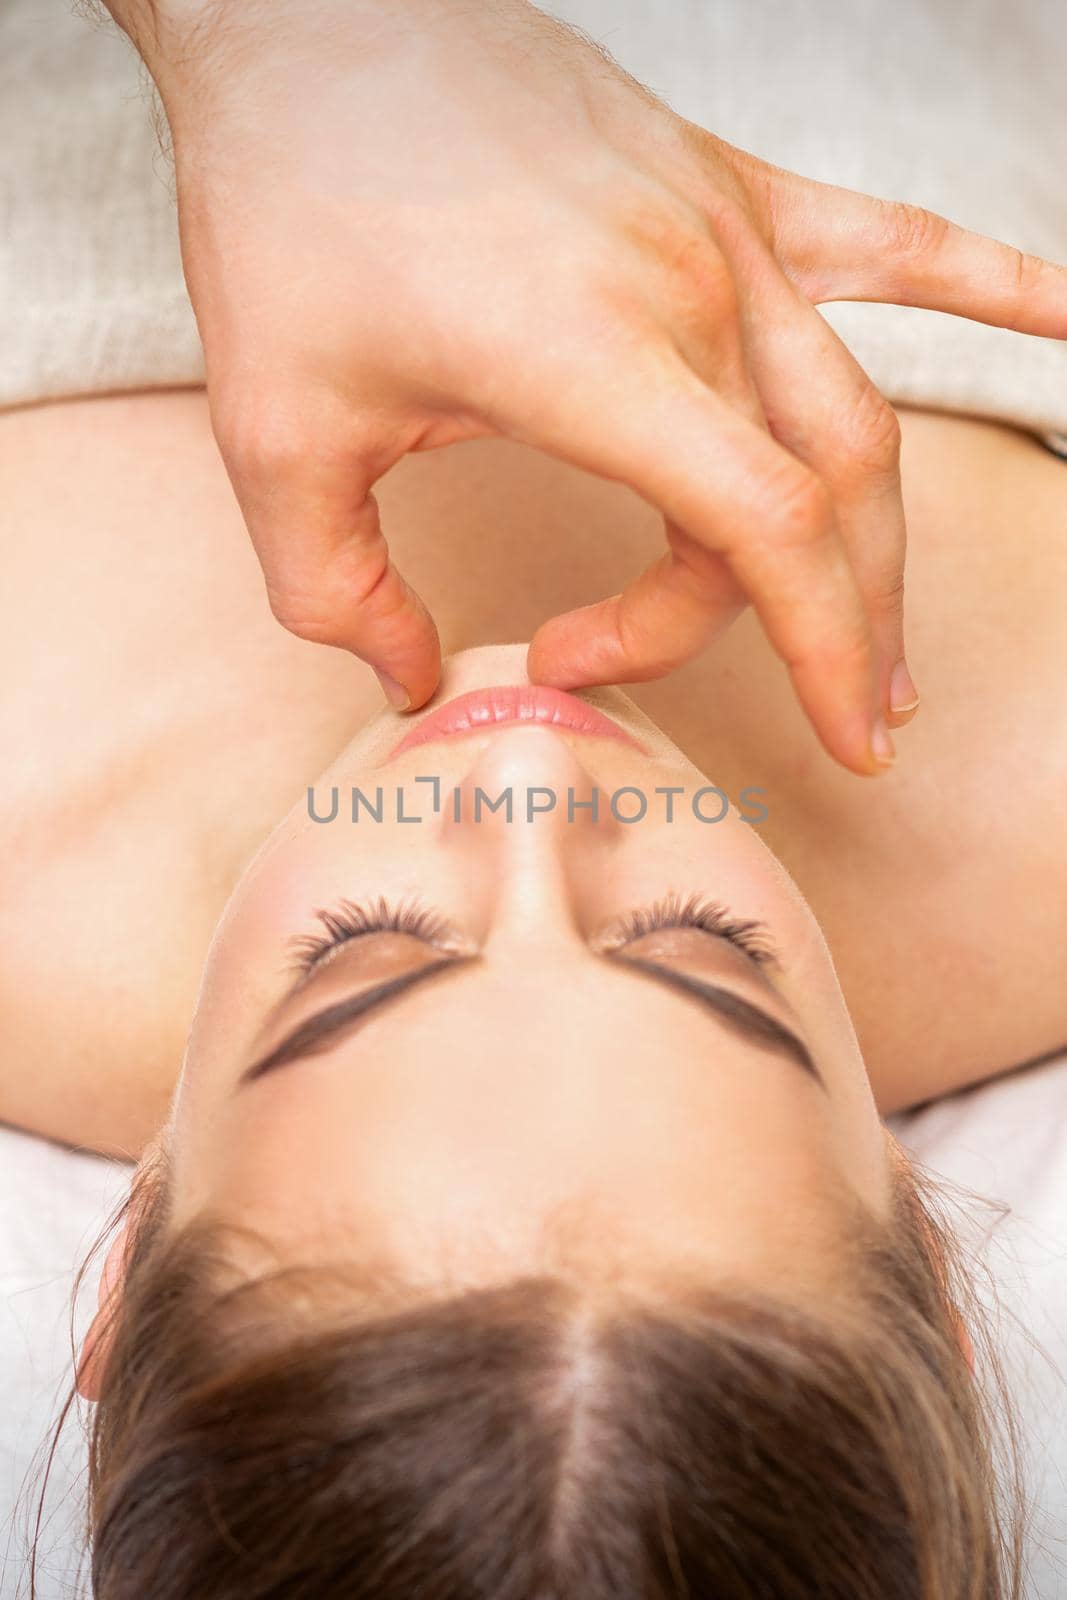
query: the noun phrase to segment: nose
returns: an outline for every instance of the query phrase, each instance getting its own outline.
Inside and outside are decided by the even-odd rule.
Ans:
[[[484,942],[514,940],[526,944],[576,937],[581,923],[581,908],[596,873],[603,870],[621,831],[605,793],[581,758],[582,734],[565,734],[540,723],[502,727],[492,733],[454,789],[441,788],[440,843],[462,857],[465,878],[484,892],[478,896],[490,914]]]

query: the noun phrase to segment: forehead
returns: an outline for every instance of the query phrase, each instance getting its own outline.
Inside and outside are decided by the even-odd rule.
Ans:
[[[783,1206],[794,1223],[821,1210],[834,1160],[829,1116],[809,1113],[814,1090],[795,1066],[731,1036],[679,997],[655,991],[628,974],[596,968],[579,979],[566,963],[557,963],[558,992],[545,987],[550,974],[534,966],[517,973],[459,972],[437,995],[411,993],[402,1013],[382,1016],[328,1055],[298,1062],[214,1105],[207,1116],[190,1104],[177,1179],[190,1204],[197,1184],[216,1203],[295,1241],[333,1237],[342,1248],[388,1237],[396,1250],[416,1237],[445,1249],[472,1249],[488,1227],[514,1238],[519,1254],[535,1255],[544,1221],[560,1205],[599,1203],[626,1236],[680,1240],[713,1220],[716,1234],[740,1242],[769,1227],[783,1236]]]

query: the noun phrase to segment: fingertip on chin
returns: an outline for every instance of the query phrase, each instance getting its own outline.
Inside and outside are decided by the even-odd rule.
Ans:
[[[383,669],[375,668],[375,673],[383,693],[391,708],[398,712],[404,712],[410,709],[412,704],[411,697],[407,689],[395,678]]]
[[[419,684],[407,690],[407,703],[401,707],[395,708],[406,712],[414,712],[423,709],[436,693],[440,680],[440,672],[432,681],[424,680]]]
[[[431,699],[437,688],[440,680],[440,662],[429,672],[423,669],[416,672],[402,673],[398,668],[395,673],[379,667],[373,668],[383,694],[391,708],[398,713],[407,713],[419,710]]]

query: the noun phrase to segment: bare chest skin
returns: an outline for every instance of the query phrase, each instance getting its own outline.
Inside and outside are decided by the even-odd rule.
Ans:
[[[211,437],[202,393],[101,397],[0,416],[0,533],[6,577],[0,638],[5,775],[0,816],[0,971],[5,1047],[0,1067],[0,1119],[96,1148],[134,1154],[162,1119],[176,1075],[207,941],[233,881],[267,832],[381,701],[371,672],[344,654],[291,639],[269,617],[256,564]],[[786,677],[748,616],[700,661],[665,682],[634,687],[634,697],[728,794],[761,786],[769,814],[762,832],[811,900],[829,939],[882,1109],[892,1110],[1004,1070],[1067,1043],[1067,736],[1062,687],[1067,673],[1067,466],[1009,428],[915,413],[903,415],[909,529],[909,655],[924,707],[897,739],[898,766],[889,777],[866,782],[835,769],[796,709]],[[405,460],[377,492],[394,553],[436,614],[445,650],[530,637],[541,617],[616,589],[660,549],[659,517],[629,494],[504,441],[481,441]]]

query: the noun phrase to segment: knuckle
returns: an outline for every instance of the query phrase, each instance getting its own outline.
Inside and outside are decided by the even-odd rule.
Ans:
[[[884,215],[890,251],[897,256],[909,259],[923,256],[936,250],[945,240],[951,225],[945,218],[920,206],[905,201],[883,201]]]
[[[667,203],[658,199],[650,203],[628,204],[622,224],[628,236],[640,249],[653,257],[675,295],[694,310],[724,316],[735,314],[739,300],[733,275],[725,258],[711,234],[699,209],[679,201]]]
[[[869,672],[872,659],[872,639],[866,628],[859,626],[843,626],[825,655],[828,667],[832,664],[834,671],[849,679],[862,678]]]
[[[314,446],[305,428],[291,416],[257,407],[240,407],[215,425],[215,430],[220,450],[230,469],[242,477],[284,476],[305,461]]]
[[[809,545],[820,542],[832,533],[832,501],[828,488],[818,475],[799,463],[785,465],[768,479],[764,487],[767,524],[777,543],[786,546]]]
[[[344,644],[350,636],[351,626],[357,616],[374,615],[375,607],[389,563],[384,541],[375,541],[375,546],[363,552],[347,546],[332,561],[311,571],[288,569],[267,578],[268,601],[275,619],[288,631],[309,642],[334,645]]]
[[[291,476],[297,473],[332,471],[360,459],[369,452],[370,438],[359,416],[311,415],[305,399],[299,396],[251,400],[240,394],[212,405],[213,428],[221,452],[231,472],[251,480]]]
[[[268,584],[268,599],[273,616],[282,627],[296,636],[310,642],[320,644],[336,644],[340,642],[342,631],[339,618],[323,607],[321,601],[312,606],[301,597],[283,589],[278,589]]]
[[[687,235],[677,241],[673,255],[666,263],[689,297],[694,297],[705,311],[711,310],[723,315],[735,314],[738,303],[738,294],[733,275],[722,253],[713,241],[697,232],[690,231]]]
[[[871,636],[861,621],[852,622],[841,620],[833,632],[825,635],[817,642],[786,656],[787,666],[801,669],[819,676],[829,676],[851,682],[862,678],[868,673],[871,663]]]
[[[614,623],[617,654],[644,678],[656,678],[667,675],[684,661],[684,653],[680,653],[675,642],[653,632],[647,619],[640,617],[627,605],[620,605]]]
[[[1042,286],[1048,272],[1048,263],[1040,257],[1009,246],[1013,285],[1019,298],[1025,300],[1029,295],[1038,291]]]
[[[852,408],[843,421],[840,447],[853,464],[864,473],[893,478],[899,467],[902,434],[899,420],[893,408],[872,384],[866,384],[861,390]]]
[[[895,567],[881,582],[874,587],[869,597],[870,608],[879,619],[900,617],[903,610],[905,583],[904,567]]]
[[[273,573],[267,576],[267,601],[276,621],[287,631],[316,645],[337,645],[344,637],[344,622],[350,613],[350,605],[322,573],[294,575],[286,573]]]
[[[675,256],[693,232],[693,217],[684,205],[672,201],[661,188],[635,189],[627,185],[615,200],[617,222],[623,233],[634,245],[660,258],[669,259]]]

